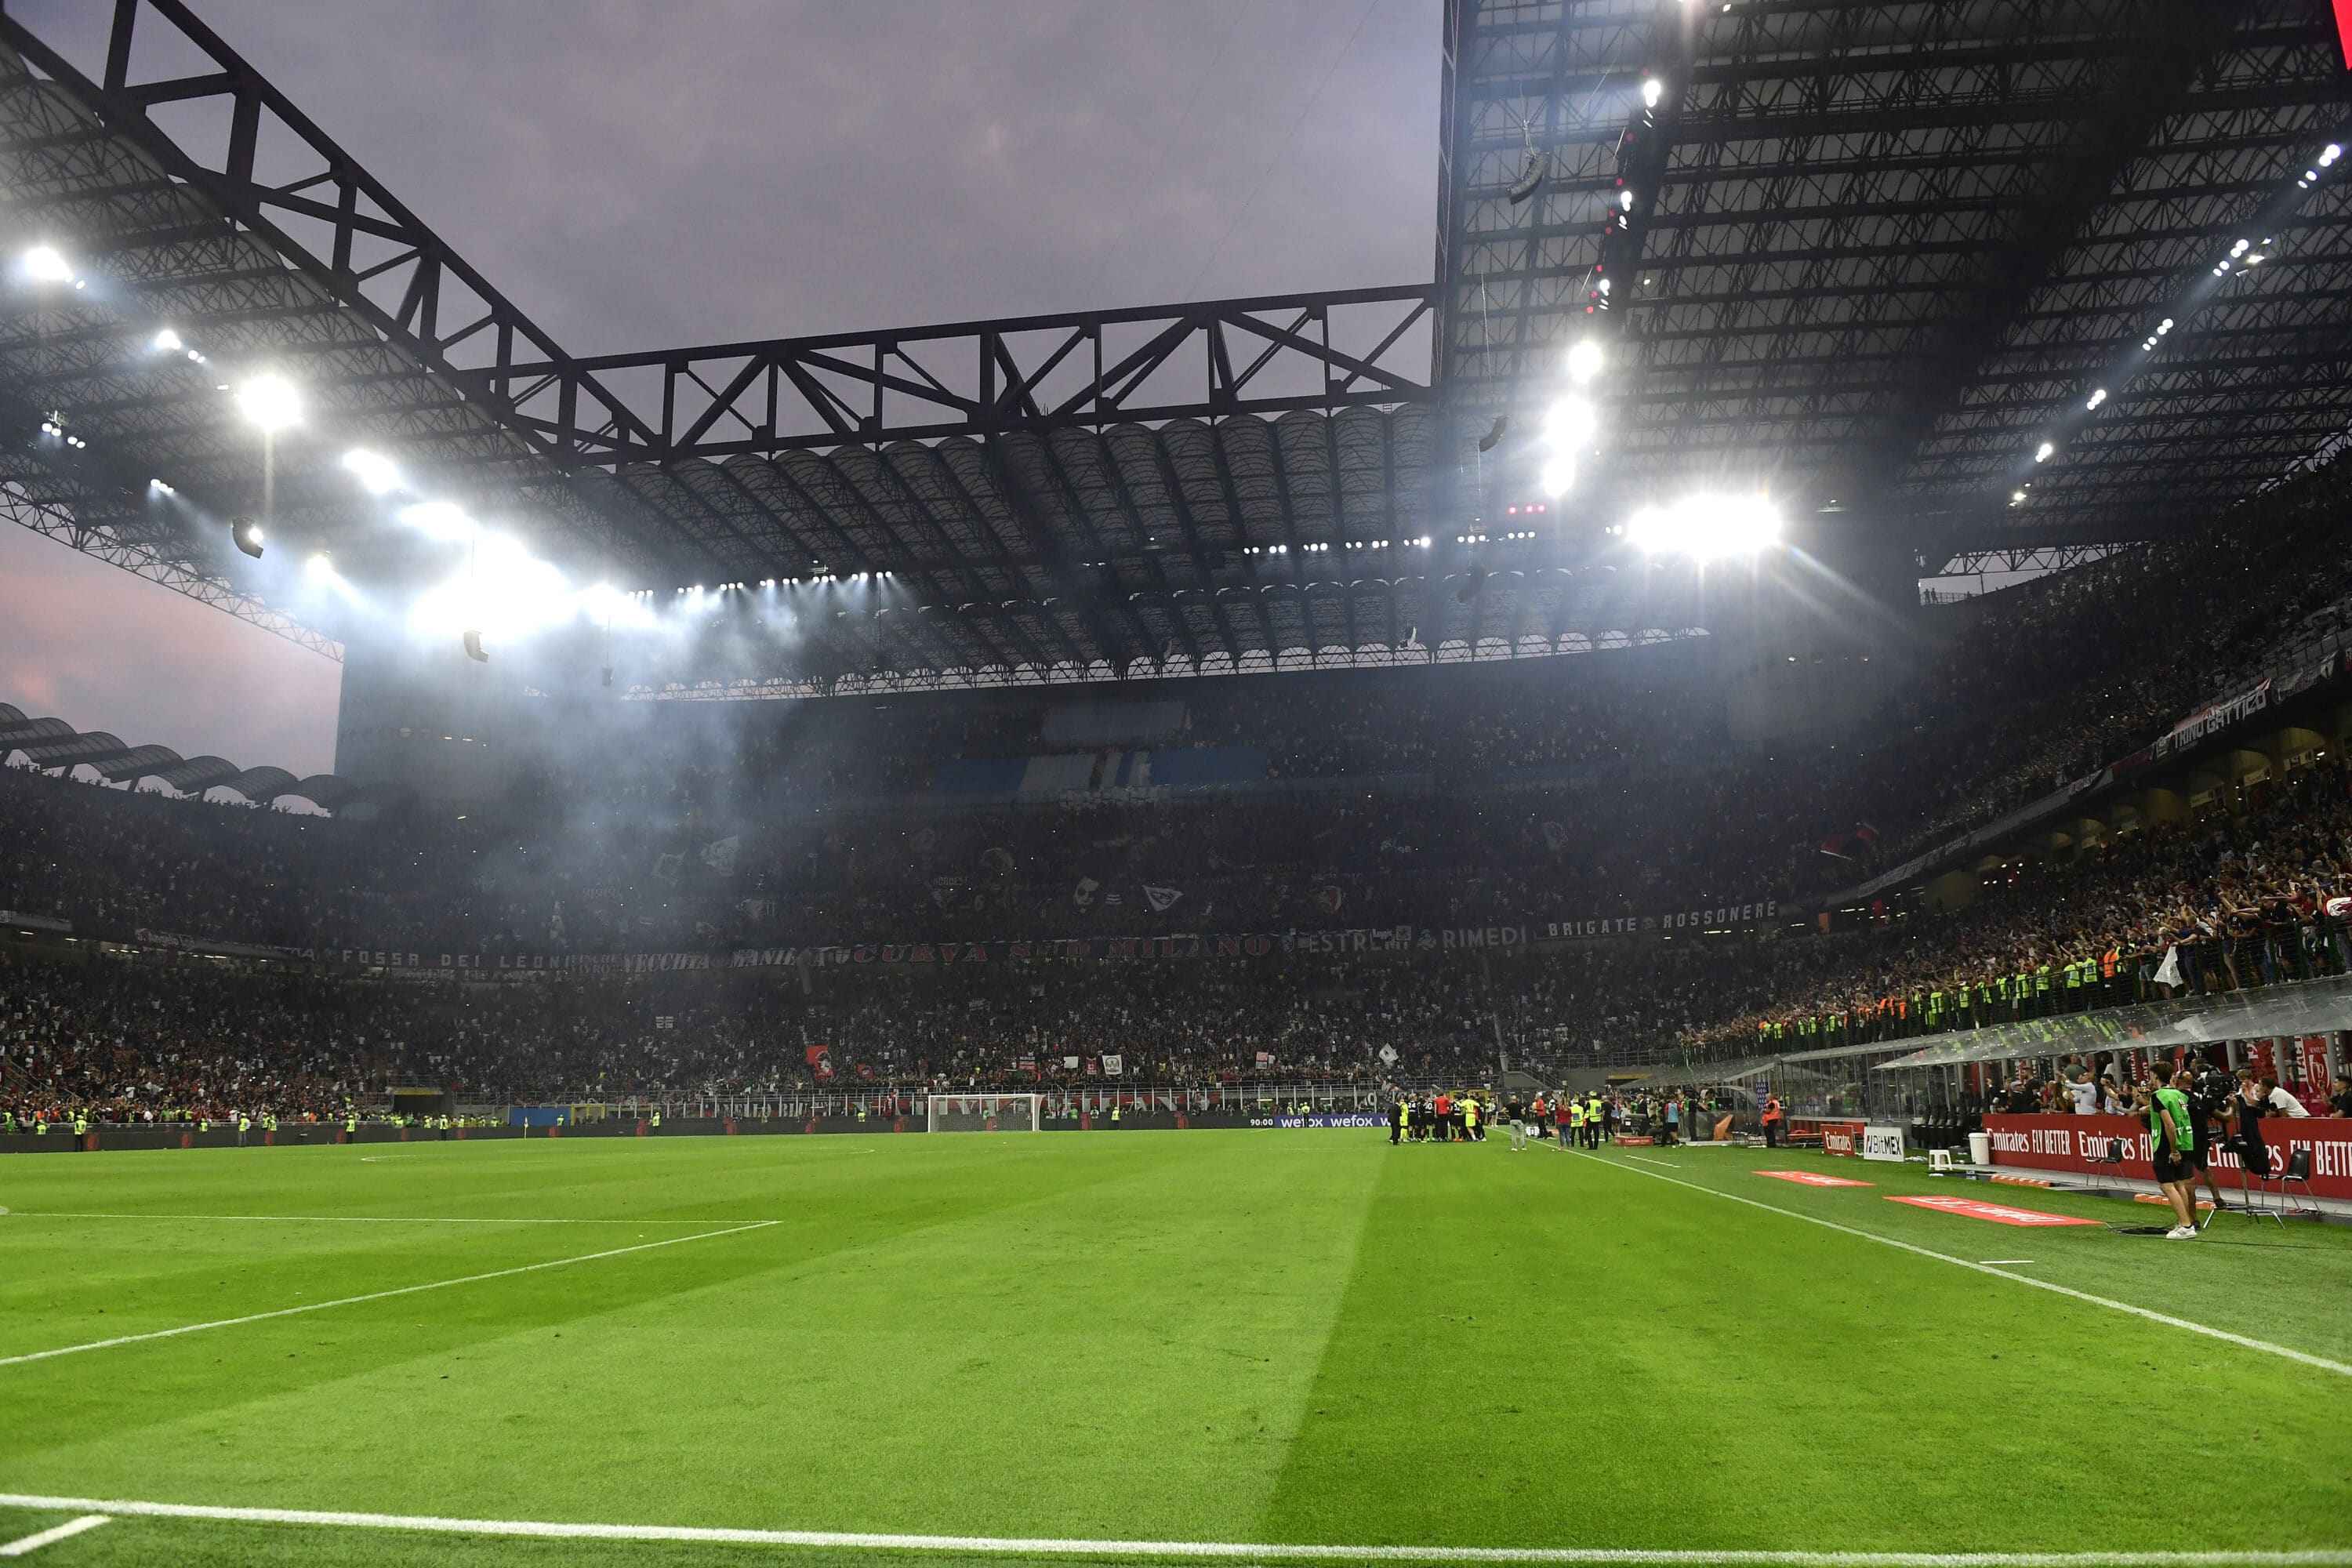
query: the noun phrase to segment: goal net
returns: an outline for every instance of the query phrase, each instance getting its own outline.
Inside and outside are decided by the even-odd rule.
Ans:
[[[927,1131],[934,1132],[966,1131],[1039,1131],[1044,1096],[1034,1093],[971,1093],[961,1094],[932,1094],[929,1096]]]

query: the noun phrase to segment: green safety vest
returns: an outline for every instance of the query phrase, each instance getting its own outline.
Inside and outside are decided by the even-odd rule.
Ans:
[[[2175,1152],[2185,1153],[2194,1151],[2196,1131],[2185,1095],[2173,1088],[2158,1088],[2153,1093],[2149,1116],[2152,1149],[2164,1147],[2163,1110],[2169,1109],[2173,1124],[2179,1135]]]

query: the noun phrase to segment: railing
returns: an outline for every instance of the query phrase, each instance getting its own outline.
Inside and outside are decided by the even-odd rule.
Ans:
[[[1115,1105],[1129,1115],[1251,1115],[1286,1112],[1304,1103],[1318,1113],[1360,1113],[1382,1110],[1394,1100],[1393,1090],[1373,1083],[1226,1084],[1175,1086],[1106,1082],[1081,1087],[1044,1085],[1033,1091],[990,1086],[876,1085],[856,1089],[749,1091],[722,1094],[643,1094],[604,1099],[559,1097],[541,1103],[578,1106],[603,1104],[617,1118],[648,1118],[657,1110],[666,1120],[810,1121],[847,1119],[886,1123],[898,1117],[920,1119],[929,1095],[961,1096],[1035,1092],[1044,1096],[1043,1115],[1049,1120],[1108,1114]]]
[[[1831,1047],[1929,1039],[1941,1034],[2145,1002],[2222,994],[2352,973],[2352,921],[2323,915],[2307,921],[2269,921],[2242,933],[2182,942],[2170,948],[2120,957],[2111,968],[2095,960],[2091,976],[2068,985],[2063,964],[1982,978],[1963,989],[1917,993],[1885,999],[1869,1007],[1803,1020],[1729,1045],[1742,1055],[1790,1054]]]

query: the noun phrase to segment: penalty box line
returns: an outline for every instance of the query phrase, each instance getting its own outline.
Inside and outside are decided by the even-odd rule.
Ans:
[[[1898,1239],[1688,1181],[1594,1154],[1587,1154],[1600,1163],[1738,1204],[1817,1226],[1923,1257],[2265,1353],[2351,1378],[2352,1365],[2126,1302],[1940,1252]]]
[[[2352,1563],[2352,1550],[2264,1551],[2122,1551],[2079,1552],[1936,1552],[1572,1548],[1495,1548],[1131,1541],[933,1535],[489,1520],[0,1494],[0,1507],[91,1510],[110,1515],[547,1539],[579,1539],[1101,1558],[1302,1560],[1558,1564],[1757,1565],[1760,1568],[2345,1568]]]
[[[415,1284],[328,1300],[8,1356],[0,1358],[0,1368],[115,1347],[299,1315],[571,1266],[768,1227],[782,1222],[764,1220],[726,1228],[445,1279]]]

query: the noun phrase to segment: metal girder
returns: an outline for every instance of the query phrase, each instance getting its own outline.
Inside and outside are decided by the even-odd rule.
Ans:
[[[343,654],[340,643],[296,621],[227,582],[164,552],[154,544],[127,539],[109,521],[83,522],[61,505],[38,501],[28,497],[13,479],[0,479],[0,514],[11,522],[232,616],[339,663]]]
[[[1404,286],[1094,311],[497,365],[472,383],[507,405],[559,412],[526,416],[529,426],[573,468],[992,434],[1372,405],[1426,400],[1433,393],[1407,347],[1433,304],[1430,285]],[[635,384],[657,374],[658,391],[633,421],[604,419],[601,405],[569,395],[574,381]]]
[[[1939,560],[1922,558],[1923,575],[1960,577],[1996,574],[2045,574],[2095,562],[2134,547],[2139,542],[2121,541],[2101,543],[2027,545],[1962,552]]]
[[[1832,535],[1866,548],[2008,543],[2022,521],[2005,510],[2021,436],[2029,474],[2040,424],[2090,391],[2100,365],[2154,326],[2162,304],[2344,124],[2352,92],[2322,0],[1921,0],[1897,6],[1830,0],[1691,6],[1639,0],[1451,0],[1446,11],[1446,136],[1439,216],[1444,382],[1464,444],[1502,411],[1517,432],[1544,401],[1564,338],[1591,330],[1594,268],[1614,279],[1620,371],[1599,388],[1607,454],[1563,509],[1602,517],[1674,484],[1761,484],[1781,498],[1840,498]],[[2161,377],[2137,372],[2100,418],[2177,438],[2174,497],[2231,500],[2340,427],[2335,326],[2352,287],[2352,220],[2330,187],[2280,228],[2256,312],[2200,311],[2213,333],[2174,336]],[[2135,455],[2084,441],[2066,483],[2036,484],[2032,527],[2110,538],[2146,521],[2123,503]],[[1639,73],[1687,50],[1664,83],[1664,159],[1641,151]],[[1549,155],[1549,176],[1530,202],[1506,200],[1532,148]],[[1622,177],[1634,200],[1623,225],[1611,212]]]

